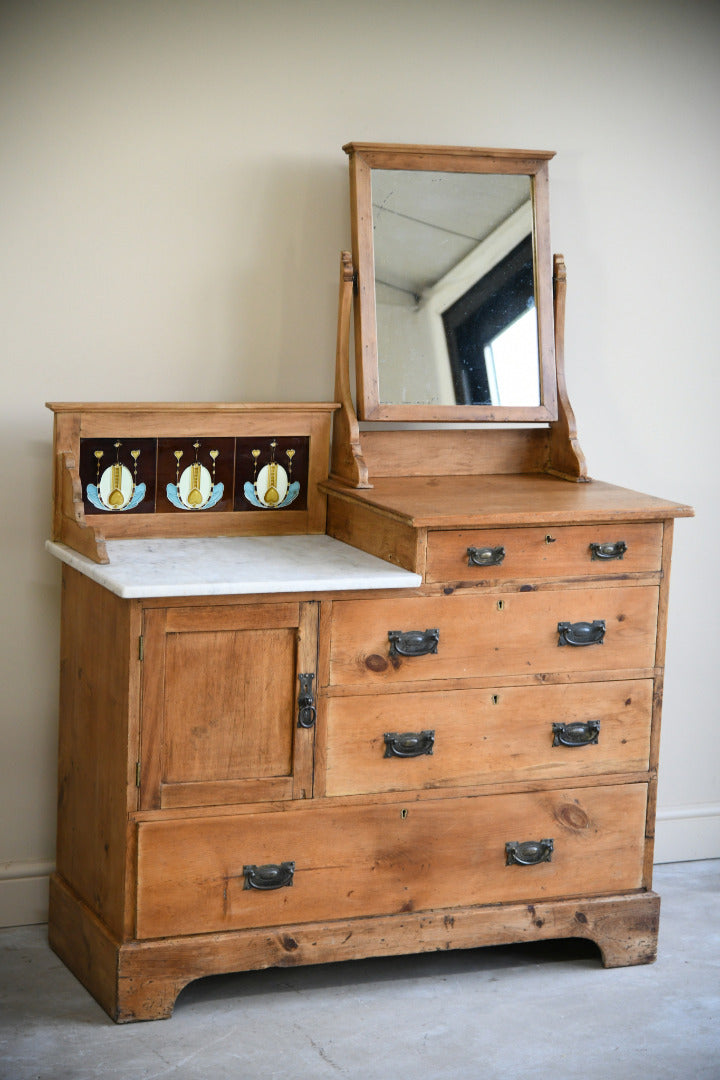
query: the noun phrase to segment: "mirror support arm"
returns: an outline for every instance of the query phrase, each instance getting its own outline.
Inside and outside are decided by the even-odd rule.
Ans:
[[[565,262],[563,255],[555,254],[553,261],[553,306],[558,405],[558,419],[550,424],[549,454],[545,472],[579,483],[589,481],[585,457],[579,444],[575,417],[567,391],[564,366],[564,342],[565,304],[567,283]]]
[[[554,255],[553,306],[558,405],[558,420],[550,423],[546,431],[476,431],[473,436],[478,440],[485,438],[497,443],[511,443],[522,462],[517,471],[528,471],[529,460],[535,455],[531,446],[537,443],[536,470],[573,482],[589,482],[585,458],[578,440],[575,416],[568,397],[564,371],[564,328],[566,285],[566,271],[563,255]],[[331,478],[350,488],[372,488],[357,416],[350,387],[350,323],[353,300],[354,268],[350,252],[341,252],[336,359],[335,400],[340,406],[333,419]],[[413,432],[397,432],[394,437],[413,436]],[[452,436],[449,432],[443,439],[452,444]],[[437,433],[429,432],[424,435],[427,440]],[[477,458],[480,442],[472,452]],[[466,432],[454,434],[470,436],[474,433]],[[389,438],[393,433],[377,433]]]
[[[334,399],[341,406],[333,418],[333,427],[331,465],[331,476],[355,488],[372,488],[368,475],[368,469],[362,454],[358,421],[352,399],[349,373],[350,327],[354,284],[356,277],[350,252],[341,252],[340,270],[335,385]]]

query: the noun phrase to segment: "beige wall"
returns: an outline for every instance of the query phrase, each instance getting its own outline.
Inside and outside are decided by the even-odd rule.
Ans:
[[[44,917],[46,873],[53,859],[59,569],[42,548],[49,527],[51,420],[45,400],[157,399],[256,400],[328,399],[332,392],[338,252],[349,243],[345,140],[402,141],[555,149],[551,175],[552,249],[565,253],[569,274],[567,378],[592,475],[697,506],[698,518],[678,523],[669,637],[658,855],[662,859],[720,856],[717,659],[718,613],[718,328],[720,23],[713,3],[616,0],[432,0],[121,0],[4,3],[0,22],[2,424],[2,709],[0,739],[0,922],[38,921]]]

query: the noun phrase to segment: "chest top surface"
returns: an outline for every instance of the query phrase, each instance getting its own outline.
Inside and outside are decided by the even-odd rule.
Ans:
[[[328,483],[325,489],[341,498],[350,498],[381,513],[389,514],[416,528],[455,528],[471,525],[480,526],[619,521],[654,521],[677,517],[693,516],[691,507],[599,481],[581,484],[572,484],[549,475],[527,475],[441,476],[419,477],[382,477],[375,479],[372,489],[356,489],[351,492],[340,484]]]

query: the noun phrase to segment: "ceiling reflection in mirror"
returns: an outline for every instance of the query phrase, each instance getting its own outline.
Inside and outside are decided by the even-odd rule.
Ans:
[[[380,403],[435,405],[539,406],[541,398],[534,264],[532,179],[527,175],[434,172],[375,168],[371,175],[372,215],[379,392]]]

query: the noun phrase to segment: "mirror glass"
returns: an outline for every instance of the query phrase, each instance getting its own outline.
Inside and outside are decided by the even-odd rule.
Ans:
[[[537,321],[533,264],[533,208],[530,176],[374,169],[371,178],[379,401],[391,404],[540,406],[540,391]]]
[[[350,158],[353,262],[356,273],[355,346],[358,415],[361,420],[547,422],[558,417],[553,327],[552,267],[549,236],[548,165],[552,152],[350,143],[344,147]]]

